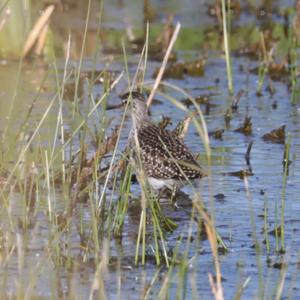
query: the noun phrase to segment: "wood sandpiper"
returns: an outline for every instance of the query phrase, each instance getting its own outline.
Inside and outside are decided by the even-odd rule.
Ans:
[[[201,167],[191,152],[176,133],[163,129],[151,121],[146,103],[143,95],[137,92],[123,94],[122,99],[126,101],[131,97],[132,101],[132,113],[133,125],[129,137],[129,146],[134,152],[135,162],[138,154],[140,157],[140,161],[147,177],[150,185],[155,191],[160,191],[165,188],[171,191],[173,196],[181,186],[190,181],[205,176]]]

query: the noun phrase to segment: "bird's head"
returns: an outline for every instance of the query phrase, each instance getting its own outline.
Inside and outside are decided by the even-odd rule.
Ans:
[[[133,119],[138,127],[141,122],[142,122],[146,120],[149,120],[148,112],[148,108],[146,103],[145,98],[141,93],[134,91],[130,92],[132,93],[129,92],[122,95],[121,98],[123,102],[123,104],[127,104],[127,102],[130,108],[131,106]]]

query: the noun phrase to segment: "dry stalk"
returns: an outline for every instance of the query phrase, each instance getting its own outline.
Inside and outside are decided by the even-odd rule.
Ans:
[[[106,275],[108,271],[107,267],[109,262],[109,244],[107,240],[104,241],[102,252],[101,255],[101,260],[99,264],[95,273],[93,282],[90,291],[89,299],[91,300],[97,298],[96,294],[98,291],[98,299],[107,299],[105,291],[105,284],[104,280]]]
[[[221,279],[221,271],[219,262],[218,257],[218,249],[217,236],[215,228],[213,224],[213,222],[209,215],[206,213],[201,205],[198,201],[194,202],[196,207],[202,217],[204,221],[206,231],[209,242],[211,247],[214,260],[215,269],[216,273],[216,283],[211,274],[208,275],[212,291],[213,294],[216,300],[223,300],[224,298],[223,293],[223,289]]]
[[[47,34],[49,26],[49,20],[42,29],[39,36],[38,37],[35,50],[34,49],[35,54],[39,56],[41,55],[45,45],[46,41]]]
[[[173,34],[166,52],[161,66],[157,76],[153,87],[147,101],[147,106],[150,107],[155,93],[159,85],[166,67],[168,59],[171,53],[171,51],[176,40],[181,26],[179,22],[176,25],[175,29]]]
[[[44,27],[48,24],[50,17],[54,11],[55,7],[54,5],[49,5],[45,10],[44,12],[39,18],[35,24],[28,37],[25,43],[25,45],[23,49],[23,54],[22,52],[23,57],[26,57],[35,44],[39,36],[42,32]]]
[[[11,14],[11,12],[9,8],[7,9],[6,10],[4,16],[0,22],[0,31],[1,31],[8,20]]]

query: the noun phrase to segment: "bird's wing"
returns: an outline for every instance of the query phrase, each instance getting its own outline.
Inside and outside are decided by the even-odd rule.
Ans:
[[[141,128],[138,132],[138,136],[141,152],[141,156],[144,167],[147,174],[156,178],[163,178],[182,179],[202,177],[203,173],[200,166],[195,159],[192,154],[179,138],[174,134],[166,130],[164,130],[153,124]]]

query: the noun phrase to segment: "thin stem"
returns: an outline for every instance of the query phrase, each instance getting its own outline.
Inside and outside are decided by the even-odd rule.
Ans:
[[[227,0],[222,0],[222,4],[223,28],[223,34],[224,46],[226,61],[227,76],[228,84],[228,89],[231,95],[234,91],[233,86],[232,72],[231,61],[230,52],[229,39],[229,35],[227,23],[226,11],[225,2]]]

